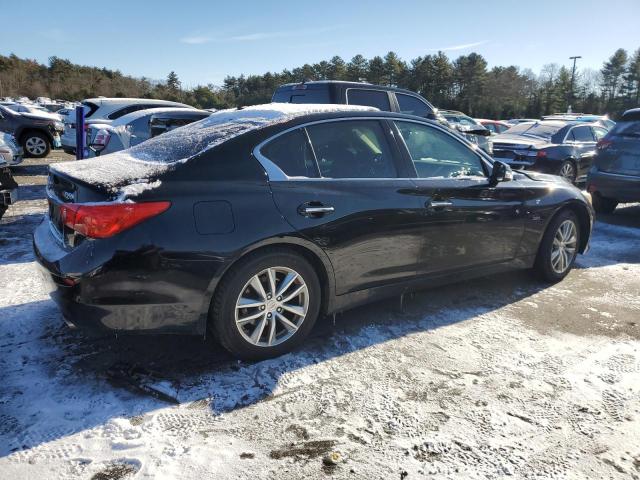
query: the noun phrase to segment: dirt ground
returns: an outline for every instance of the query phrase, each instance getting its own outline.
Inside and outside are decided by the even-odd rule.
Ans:
[[[563,282],[551,287],[533,280],[527,272],[508,273],[421,292],[406,298],[402,309],[397,299],[363,307],[320,321],[303,349],[274,360],[250,364],[233,360],[209,339],[161,337],[90,338],[65,326],[53,302],[44,293],[33,260],[30,235],[45,211],[44,190],[48,162],[69,160],[70,156],[54,152],[47,160],[27,160],[13,171],[20,185],[20,200],[0,222],[0,306],[0,467],[3,478],[84,478],[88,479],[147,478],[269,478],[286,479],[313,478],[640,478],[640,205],[625,205],[596,222],[590,252],[579,258],[575,269]]]

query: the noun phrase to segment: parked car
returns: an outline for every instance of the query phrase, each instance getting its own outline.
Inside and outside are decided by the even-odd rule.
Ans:
[[[601,115],[578,113],[557,113],[552,115],[544,116],[542,120],[562,120],[584,122],[597,124],[609,130],[615,126],[615,122],[608,117],[608,115]]]
[[[513,126],[514,125],[516,125],[520,123],[531,122],[536,122],[540,119],[520,118],[515,118],[517,119],[502,120],[503,122]]]
[[[492,141],[488,138],[492,133],[479,122],[459,111],[445,110],[441,110],[440,112],[452,127],[456,129],[469,140],[490,155],[492,154]]]
[[[82,101],[85,111],[85,120],[87,125],[98,122],[104,124],[109,124],[113,121],[129,113],[140,110],[161,107],[172,107],[193,108],[188,105],[176,102],[161,100],[133,98],[108,98],[100,97]],[[65,152],[75,154],[76,144],[76,139],[75,110],[71,110],[71,113],[65,112],[65,125],[64,129],[65,133],[62,137],[62,147]]]
[[[25,113],[34,115],[38,115],[52,119],[57,121],[61,121],[62,119],[58,114],[52,113],[45,108],[39,105],[29,104],[23,104],[11,102],[0,102],[0,106],[1,105],[14,111],[20,113]]]
[[[597,141],[606,135],[607,130],[599,125],[573,121],[548,120],[516,124],[504,133],[494,137],[493,144],[493,154],[494,158],[505,162],[518,169],[534,170],[562,176],[572,183],[581,182],[585,180],[595,154]]]
[[[24,153],[23,148],[18,145],[12,134],[7,133],[0,131],[0,157],[7,166],[15,166],[22,162]]]
[[[625,112],[612,130],[598,142],[593,166],[588,175],[587,190],[593,194],[593,205],[597,212],[604,213],[612,213],[620,202],[640,202],[640,107]]]
[[[377,85],[359,82],[337,81],[317,81],[285,84],[277,88],[272,97],[272,102],[278,103],[335,104],[341,104],[358,105],[374,107],[382,111],[397,112],[435,120],[447,126],[447,121],[431,103],[421,96],[411,91],[394,87]]]
[[[17,201],[18,197],[18,186],[11,174],[8,163],[4,160],[4,156],[0,153],[0,219],[2,218],[9,206]]]
[[[17,139],[19,144],[23,147],[26,155],[39,158],[47,156],[52,148],[58,148],[60,145],[60,136],[63,131],[63,123],[39,114],[23,113],[15,112],[0,104],[0,131],[10,133]]]
[[[137,111],[123,116],[116,120],[110,125],[97,123],[89,126],[86,140],[90,150],[90,157],[94,156],[105,155],[134,146],[162,133],[203,119],[209,116],[212,112],[190,108],[175,108],[155,108]]]
[[[503,133],[507,130],[512,126],[504,122],[496,120],[482,119],[474,119],[491,132],[491,135],[495,135]]]
[[[542,278],[555,283],[568,275],[577,254],[587,250],[593,217],[588,195],[556,176],[514,172],[441,124],[417,117],[353,106],[272,104],[216,113],[207,118],[156,137],[120,153],[76,162],[59,162],[50,167],[48,195],[49,213],[34,233],[34,254],[50,281],[52,295],[68,322],[113,332],[152,332],[204,334],[209,330],[233,355],[256,360],[279,355],[302,343],[319,315],[345,310],[356,305],[415,289],[513,268],[531,268]]]

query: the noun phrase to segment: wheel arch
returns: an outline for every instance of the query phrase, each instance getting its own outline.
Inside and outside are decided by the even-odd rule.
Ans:
[[[543,235],[555,217],[564,211],[572,211],[576,216],[578,220],[580,231],[580,238],[579,253],[585,253],[591,233],[592,223],[591,216],[589,213],[588,207],[577,201],[571,201],[558,208],[554,214],[550,216],[543,231]]]
[[[25,137],[31,132],[39,133],[43,134],[51,144],[53,140],[53,137],[50,132],[46,129],[35,127],[24,127],[20,132],[17,137],[21,144],[25,142]]]
[[[248,258],[270,250],[284,250],[293,251],[307,260],[317,273],[321,287],[321,299],[320,314],[324,315],[332,311],[335,294],[335,278],[333,266],[324,251],[308,240],[298,237],[279,237],[268,239],[252,244],[230,259],[211,281],[206,291],[201,321],[200,329],[205,335],[214,297],[223,279],[240,261],[244,261]]]

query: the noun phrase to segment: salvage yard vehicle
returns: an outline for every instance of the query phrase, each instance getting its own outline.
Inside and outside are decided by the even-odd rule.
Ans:
[[[51,118],[37,114],[15,112],[4,106],[0,105],[0,130],[12,134],[18,140],[19,144],[23,146],[25,154],[32,157],[41,158],[47,156],[53,147],[58,148],[60,145],[60,136],[63,131],[63,123]]]
[[[558,282],[568,274],[578,253],[587,252],[593,219],[589,195],[557,177],[531,172],[515,173],[439,123],[419,117],[355,106],[271,104],[215,113],[205,119],[151,139],[127,150],[91,159],[51,165],[47,191],[50,212],[34,232],[34,252],[65,319],[71,324],[114,332],[210,333],[238,358],[259,359],[281,355],[302,343],[319,316],[342,311],[360,304],[417,289],[517,268],[532,269],[542,280]]]
[[[504,133],[493,137],[493,158],[506,162],[516,169],[531,170],[562,176],[571,183],[583,182],[592,164],[593,157],[596,152],[596,142],[607,134],[607,129],[597,124],[574,121],[552,120],[526,122],[515,125]]]
[[[598,142],[597,151],[592,168],[589,173],[587,181],[587,189],[593,196],[593,204],[596,211],[600,213],[612,213],[620,202],[640,202],[640,107],[626,111],[612,130]]]
[[[472,143],[475,143],[480,148],[490,155],[492,154],[492,141],[488,138],[491,134],[491,131],[479,122],[459,111],[445,110],[440,110],[440,112],[450,125],[457,130]]]
[[[0,161],[4,160],[4,162],[9,166],[15,166],[22,162],[23,158],[23,148],[19,146],[11,134],[0,131]]]
[[[194,108],[185,104],[171,101],[150,99],[132,98],[93,98],[82,101],[84,107],[86,123],[88,126],[92,123],[110,124],[115,120],[127,114],[144,109],[164,107]],[[64,112],[64,134],[62,137],[62,147],[65,152],[71,154],[75,153],[76,147],[76,126],[75,111]]]
[[[213,112],[191,108],[155,108],[137,111],[123,116],[116,120],[111,125],[98,123],[89,125],[87,132],[87,142],[90,152],[89,156],[104,155],[132,147],[162,133],[203,119],[209,116]]]

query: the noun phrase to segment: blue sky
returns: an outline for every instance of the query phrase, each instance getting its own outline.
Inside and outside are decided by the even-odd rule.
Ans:
[[[156,0],[152,2],[113,0],[109,2],[67,1],[63,2],[7,1],[1,8],[3,20],[0,30],[0,55],[12,53],[44,62],[54,55],[82,64],[118,69],[126,74],[161,79],[174,69],[185,86],[211,83],[220,85],[226,74],[236,75],[277,71],[323,60],[337,54],[347,60],[359,52],[367,58],[393,50],[406,60],[443,50],[452,58],[475,51],[483,55],[491,66],[515,64],[538,72],[545,63],[569,64],[568,56],[583,55],[578,67],[598,68],[619,46],[631,51],[640,48],[640,0],[579,1],[573,0],[536,0],[520,1],[464,0],[434,1],[420,0],[370,1],[330,0],[205,2]]]

